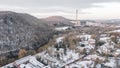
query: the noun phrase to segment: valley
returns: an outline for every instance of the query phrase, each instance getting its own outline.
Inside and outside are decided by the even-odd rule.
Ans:
[[[75,26],[74,23],[68,24],[72,21],[71,20],[61,17],[57,16],[49,17],[45,19],[40,19],[40,20],[30,15],[26,14],[21,14],[13,12],[2,12],[0,13],[1,19],[1,30],[0,34],[1,38],[0,53],[0,62],[1,66],[4,66],[1,68],[11,68],[13,67],[18,68],[18,67],[22,68],[26,67],[27,68],[32,68],[30,67],[37,68],[64,68],[73,68],[75,67],[80,68],[84,67],[88,68],[89,67],[94,68],[109,67],[113,68],[118,66],[119,62],[119,56],[120,54],[119,49],[120,47],[119,42],[120,35],[118,29],[120,28],[116,26],[116,23],[115,26],[114,26],[110,24],[105,24],[99,23],[99,25],[95,24],[98,22],[92,21],[94,22],[90,21],[85,20],[80,26]],[[114,65],[109,65],[109,64],[113,64]],[[113,61],[115,62],[111,62],[111,60]]]

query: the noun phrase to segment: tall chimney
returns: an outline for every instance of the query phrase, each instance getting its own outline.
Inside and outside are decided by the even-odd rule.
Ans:
[[[76,10],[76,23],[78,23],[78,10]]]
[[[78,10],[76,8],[76,26],[80,26],[80,23],[78,19]]]

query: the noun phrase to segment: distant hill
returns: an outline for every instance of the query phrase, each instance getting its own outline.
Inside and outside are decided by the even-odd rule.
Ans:
[[[106,20],[98,20],[96,21],[100,22],[104,24],[115,25],[116,25],[120,24],[120,19],[110,19]]]
[[[28,14],[24,13],[18,13],[7,11],[1,11],[0,14],[0,53],[3,52],[11,50],[18,49],[22,47],[25,47],[29,49],[35,49],[46,43],[53,34],[51,33],[54,33],[52,29],[48,26],[50,25],[45,24],[44,22],[40,22],[39,19],[36,18]]]
[[[51,16],[44,19],[47,21],[70,21],[70,20],[61,16]]]
[[[69,26],[73,25],[70,21],[70,20],[61,16],[52,16],[42,19],[39,20],[47,23],[45,24],[49,24],[51,26]]]
[[[112,20],[108,20],[104,21],[105,23],[112,24],[120,24],[120,19],[110,19]]]

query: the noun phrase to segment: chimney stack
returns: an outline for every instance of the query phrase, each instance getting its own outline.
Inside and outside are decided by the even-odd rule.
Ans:
[[[75,25],[78,26],[80,26],[80,21],[78,19],[78,10],[76,8],[76,21]]]

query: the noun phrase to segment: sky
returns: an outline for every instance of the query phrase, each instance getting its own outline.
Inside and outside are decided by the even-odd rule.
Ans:
[[[78,12],[78,19],[120,19],[120,0],[0,0],[0,11],[12,11],[22,13],[27,13],[32,15],[38,18],[45,18],[51,16],[61,16],[71,19],[75,19],[75,12],[77,8]]]

